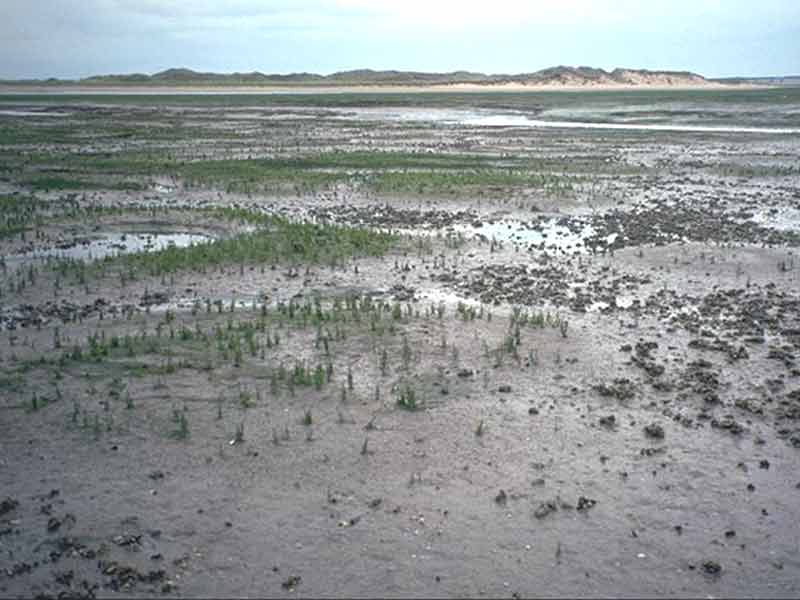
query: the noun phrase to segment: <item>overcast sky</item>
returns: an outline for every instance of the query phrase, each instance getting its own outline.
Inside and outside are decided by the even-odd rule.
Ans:
[[[519,73],[557,65],[690,70],[709,76],[800,74],[800,0],[0,0],[0,78],[81,77],[96,74],[141,72],[150,73],[173,67],[222,72],[257,70],[270,73],[305,71],[324,73],[356,68],[444,71],[462,69],[492,73]]]

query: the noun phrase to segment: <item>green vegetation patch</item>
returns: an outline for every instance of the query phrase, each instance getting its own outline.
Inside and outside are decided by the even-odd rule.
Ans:
[[[0,239],[13,236],[23,232],[42,223],[42,212],[45,206],[43,203],[30,196],[12,195],[14,196],[0,196]]]
[[[90,179],[75,177],[68,177],[44,175],[23,178],[20,183],[28,187],[35,192],[62,191],[89,190],[143,190],[147,186],[140,182],[125,180],[115,180],[97,181]]]
[[[322,264],[337,265],[353,257],[382,256],[397,242],[397,235],[365,228],[292,221],[283,217],[236,209],[221,208],[199,211],[218,219],[243,222],[257,225],[257,230],[210,242],[183,247],[172,246],[155,252],[143,252],[110,257],[91,263],[69,259],[53,261],[52,266],[66,280],[73,279],[83,285],[88,277],[106,274],[110,270],[119,274],[123,281],[136,279],[140,275],[156,276],[181,271],[205,272],[205,268],[234,264],[243,265],[288,263],[293,264]]]
[[[259,220],[265,221],[262,229],[209,243],[179,248],[173,247],[158,252],[127,255],[112,260],[121,262],[126,266],[161,273],[231,263],[275,263],[281,261],[308,263],[335,262],[353,256],[381,256],[388,250],[395,238],[391,234],[364,229],[342,226],[295,222],[277,216],[266,216]]]
[[[408,192],[421,194],[426,193],[455,193],[466,188],[492,188],[531,187],[543,189],[555,194],[570,192],[578,178],[570,176],[561,176],[522,170],[502,169],[481,169],[472,171],[434,172],[396,172],[382,173],[372,178],[371,185],[377,192],[388,193]]]

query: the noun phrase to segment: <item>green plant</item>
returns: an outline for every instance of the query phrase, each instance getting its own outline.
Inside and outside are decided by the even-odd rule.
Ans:
[[[100,418],[98,414],[94,414],[94,418],[92,424],[92,429],[94,436],[95,440],[99,439],[102,431],[100,423]]]
[[[388,372],[388,353],[386,348],[384,347],[381,352],[380,357],[380,369],[382,376],[386,376]]]
[[[172,420],[176,424],[176,428],[171,432],[171,436],[176,439],[184,439],[188,438],[190,434],[188,417],[185,410],[174,409]]]
[[[255,402],[251,391],[246,389],[241,389],[239,395],[239,401],[240,405],[243,409],[247,409],[255,407]]]
[[[411,411],[416,411],[419,407],[419,405],[416,392],[413,386],[408,383],[403,383],[400,387],[397,404],[400,408]]]
[[[409,371],[413,355],[407,336],[403,336],[403,343],[401,352],[402,364],[404,371]]]
[[[234,438],[230,443],[233,445],[237,445],[243,443],[245,439],[244,436],[244,420],[237,425]]]

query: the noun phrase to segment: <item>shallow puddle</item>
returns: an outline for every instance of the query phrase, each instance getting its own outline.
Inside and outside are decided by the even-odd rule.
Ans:
[[[432,288],[419,291],[419,297],[427,303],[436,305],[443,304],[447,306],[456,306],[460,304],[466,306],[478,308],[483,304],[480,301],[460,295],[451,291],[437,288]]]
[[[679,114],[674,116],[669,120],[656,123],[640,121],[649,120],[638,114],[638,122],[631,122],[632,118],[620,118],[612,111],[605,111],[602,115],[586,114],[589,118],[602,118],[602,121],[581,120],[580,113],[559,112],[554,110],[548,111],[544,115],[558,118],[531,118],[528,114],[517,111],[504,111],[477,109],[397,108],[354,108],[336,118],[348,119],[411,122],[431,122],[446,125],[458,125],[476,127],[564,128],[575,129],[716,133],[799,134],[800,128],[793,127],[766,127],[740,123],[716,124],[701,124],[682,122]]]
[[[61,112],[54,112],[40,111],[26,110],[0,109],[0,116],[19,117],[65,117],[70,116],[71,113]]]
[[[764,208],[756,210],[753,215],[752,220],[759,225],[782,231],[796,231],[800,230],[800,209],[785,206],[778,208]]]
[[[634,295],[621,295],[614,298],[614,307],[618,309],[628,309],[634,307],[644,307],[645,303],[644,299]],[[611,303],[604,301],[595,301],[586,307],[586,312],[602,312],[611,309]]]
[[[68,243],[37,249],[27,252],[9,255],[4,258],[6,266],[12,268],[20,266],[32,261],[44,260],[51,258],[90,261],[125,254],[160,251],[172,247],[184,247],[214,241],[212,237],[204,234],[174,233],[107,233],[91,238],[78,238]]]
[[[519,244],[544,250],[557,251],[568,253],[580,253],[586,251],[585,240],[596,237],[596,230],[588,223],[576,223],[571,227],[564,224],[562,219],[551,219],[533,223],[528,223],[516,220],[505,219],[492,222],[486,222],[479,225],[453,225],[452,230],[456,233],[469,237],[476,237],[489,241]],[[606,240],[606,244],[613,243],[618,234],[611,234]]]
[[[163,194],[169,194],[175,192],[176,188],[174,186],[166,185],[159,183],[155,183],[153,186],[153,190],[158,193]]]

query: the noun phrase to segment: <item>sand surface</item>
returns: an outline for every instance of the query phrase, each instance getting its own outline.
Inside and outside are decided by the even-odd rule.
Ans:
[[[166,94],[297,94],[392,93],[465,92],[475,93],[488,92],[569,92],[590,91],[701,90],[732,90],[765,89],[769,87],[746,84],[723,84],[710,82],[705,84],[691,85],[655,85],[649,84],[627,85],[622,84],[554,85],[529,85],[518,83],[488,84],[474,84],[470,83],[439,85],[349,85],[319,86],[315,85],[299,86],[218,86],[201,85],[181,86],[161,86],[157,85],[145,86],[116,86],[58,85],[60,86],[0,84],[0,94],[131,94],[135,95]]]

